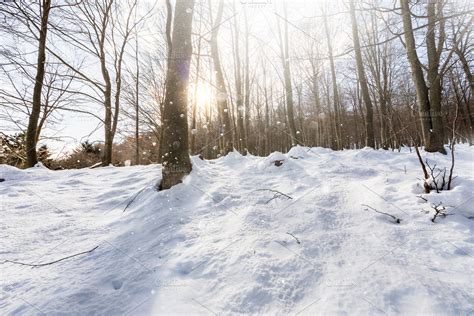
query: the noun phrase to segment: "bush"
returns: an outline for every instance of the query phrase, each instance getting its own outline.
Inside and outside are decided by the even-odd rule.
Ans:
[[[0,164],[6,164],[20,168],[26,168],[27,161],[26,154],[26,137],[24,133],[19,133],[12,135],[7,135],[0,132]],[[49,167],[52,162],[50,158],[51,154],[47,146],[42,144],[37,150],[37,155],[38,159],[44,166]]]
[[[52,169],[76,169],[90,167],[100,162],[101,162],[101,155],[102,149],[100,145],[91,143],[89,141],[85,141],[78,146],[72,153],[68,155],[64,158],[57,160],[52,163]]]

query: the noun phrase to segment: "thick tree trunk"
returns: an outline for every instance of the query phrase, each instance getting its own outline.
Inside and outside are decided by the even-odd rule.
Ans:
[[[445,153],[442,136],[443,125],[440,117],[435,119],[435,123],[431,117],[435,115],[441,116],[440,110],[441,102],[441,87],[433,73],[434,67],[438,68],[434,59],[431,62],[429,66],[430,70],[428,76],[428,80],[433,81],[429,84],[434,84],[430,93],[426,84],[421,63],[418,57],[411,19],[411,14],[409,6],[409,0],[400,0],[407,55],[410,64],[413,80],[415,85],[417,101],[421,124],[421,132],[426,151],[433,152],[439,151]],[[429,52],[428,41],[433,49],[433,40],[428,34],[427,39],[427,47]],[[431,54],[437,54],[436,51],[430,53],[431,55],[430,59],[435,57]],[[433,28],[433,20],[430,24],[429,28]],[[431,101],[435,103],[433,107]]]
[[[38,44],[37,66],[32,101],[32,108],[29,119],[26,136],[26,145],[27,167],[33,167],[38,162],[36,150],[37,140],[39,139],[38,130],[38,122],[41,111],[41,96],[45,71],[46,49],[46,42],[48,26],[48,22],[51,5],[51,0],[43,0],[41,5],[42,7],[42,12],[40,30],[40,34]]]
[[[192,51],[191,35],[192,29],[192,21],[194,9],[194,0],[177,0],[176,2],[172,36],[172,44],[171,55],[167,72],[165,100],[163,118],[163,157],[162,180],[160,186],[160,190],[168,189],[177,184],[182,182],[183,177],[191,172],[192,167],[188,150],[188,124],[187,120],[188,86],[190,62]]]
[[[355,12],[354,0],[350,0],[350,8],[352,27],[352,33],[353,37],[354,47],[356,58],[356,63],[361,90],[363,99],[366,109],[366,118],[365,116],[366,124],[366,146],[373,148],[375,148],[374,132],[373,125],[373,113],[372,104],[363,63],[362,58],[361,49],[359,40],[358,29]]]
[[[428,80],[430,84],[429,92],[430,108],[430,114],[432,125],[432,130],[430,142],[430,147],[426,150],[437,151],[446,154],[446,150],[444,148],[444,130],[445,130],[441,108],[442,90],[442,85],[441,80],[442,76],[439,72],[439,66],[442,47],[444,44],[444,22],[439,21],[440,27],[439,42],[437,46],[435,32],[438,16],[436,9],[436,1],[428,1],[428,28],[426,37],[426,41],[428,56]],[[438,7],[438,12],[440,13],[442,9]]]
[[[411,70],[416,92],[416,96],[420,118],[422,135],[425,147],[430,148],[430,141],[431,119],[429,114],[430,108],[428,92],[424,77],[422,68],[416,50],[416,45],[414,37],[410,11],[409,6],[409,0],[400,0],[405,37],[405,42],[407,53],[407,57],[410,64]]]

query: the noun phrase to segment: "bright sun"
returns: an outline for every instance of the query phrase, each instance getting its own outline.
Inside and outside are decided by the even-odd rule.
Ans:
[[[196,90],[194,84],[190,87],[189,91],[191,99],[194,99],[194,93],[196,93],[196,104],[199,109],[203,109],[207,106],[208,106],[211,101],[212,95],[210,87],[206,84],[198,83],[197,88]]]

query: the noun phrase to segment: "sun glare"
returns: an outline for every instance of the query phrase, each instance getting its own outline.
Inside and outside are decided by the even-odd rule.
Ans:
[[[189,89],[189,93],[191,94],[191,99],[195,99],[196,104],[198,109],[203,109],[210,104],[212,96],[212,92],[209,86],[205,84],[199,83],[198,82],[197,88],[196,90],[194,85],[191,86],[191,89]],[[194,94],[196,94],[195,96],[194,98]]]

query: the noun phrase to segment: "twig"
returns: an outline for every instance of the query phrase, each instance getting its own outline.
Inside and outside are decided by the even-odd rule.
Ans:
[[[433,167],[431,167],[428,161],[428,159],[426,159],[426,164],[430,171],[431,176],[436,192],[439,193],[439,189],[437,181],[437,177],[439,176],[440,172],[435,177],[434,172],[436,168],[436,164],[435,163]]]
[[[446,210],[445,206],[442,205],[442,202],[441,202],[436,205],[432,205],[431,207],[435,210],[435,213],[432,219],[431,220],[434,224],[436,219],[439,216],[445,217],[449,215],[454,215],[452,214],[448,214],[444,212]]]
[[[424,175],[424,178],[427,179],[429,178],[428,171],[427,173],[426,167],[422,159],[421,155],[419,151],[418,146],[415,145],[415,149],[420,163],[422,167]]]
[[[95,250],[100,246],[98,245],[96,246],[90,250],[71,255],[57,260],[45,263],[37,264],[32,264],[26,263],[10,260],[5,260],[1,263],[9,263],[21,265],[26,266],[36,267],[40,267],[54,264],[67,259],[78,256],[84,254],[89,253]]]
[[[415,145],[415,150],[419,160],[421,166],[424,174],[424,187],[425,193],[430,193],[431,189],[427,181],[430,178],[426,169],[426,165],[424,163],[420,153],[417,145]]]
[[[365,206],[377,213],[385,215],[391,217],[395,222],[396,223],[401,223],[402,219],[400,219],[395,216],[391,214],[379,211],[372,207],[368,205],[364,204],[361,205],[364,206]]]
[[[286,233],[291,236],[296,240],[297,244],[301,244],[300,240],[294,235],[288,232]]]
[[[422,196],[420,195],[415,196],[425,201],[426,202],[428,202],[428,200]]]
[[[441,188],[443,191],[446,183],[446,177],[445,179],[446,175],[446,168],[444,168],[444,170],[442,178],[442,183]]]
[[[456,103],[456,111],[455,118],[453,122],[453,129],[452,127],[453,132],[451,142],[451,166],[449,175],[448,182],[447,190],[450,190],[451,186],[452,178],[454,167],[455,158],[454,157],[454,151],[456,136],[455,138],[456,132],[456,125],[459,113],[459,105],[460,104]]]
[[[284,197],[288,199],[293,199],[292,197],[279,191],[271,189],[258,189],[254,191],[269,191],[275,194],[274,195],[272,198],[265,202],[265,204],[267,204],[273,200],[280,197]]]
[[[453,178],[453,173],[455,160],[454,155],[455,140],[453,137],[452,142],[450,148],[451,146],[451,166],[449,174],[448,182],[447,186],[447,190],[449,190],[451,189],[451,185]]]
[[[141,193],[147,188],[148,188],[148,185],[146,185],[146,186],[139,190],[130,200],[125,207],[123,211],[124,213],[127,209]]]

